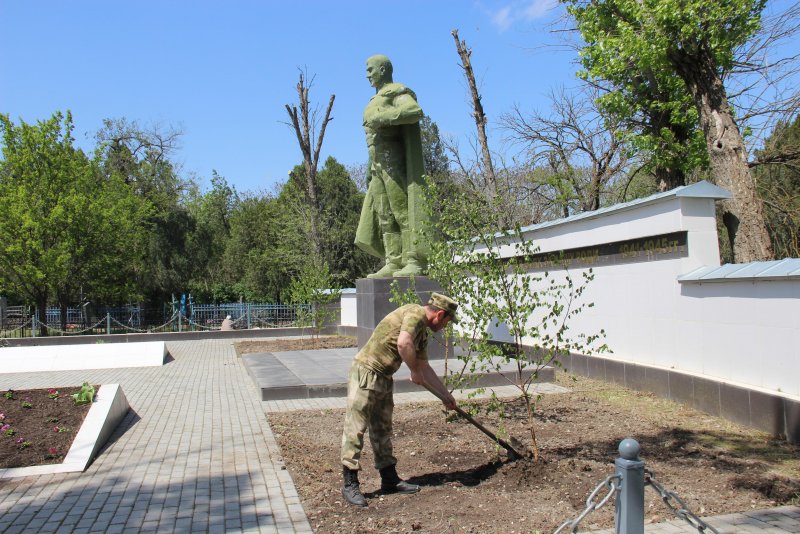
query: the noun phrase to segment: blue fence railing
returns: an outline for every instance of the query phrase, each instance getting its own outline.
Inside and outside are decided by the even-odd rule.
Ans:
[[[61,308],[49,307],[46,311],[46,325],[50,335],[100,334],[107,333],[219,330],[227,316],[231,318],[233,328],[239,329],[288,327],[295,326],[301,313],[309,309],[309,305],[295,304],[246,303],[203,304],[189,303],[182,309],[174,304],[165,304],[161,309],[145,308],[138,306],[108,307],[83,306],[66,308],[66,324],[62,324]],[[36,310],[27,306],[5,307],[0,314],[0,337],[28,337],[38,335],[34,330],[41,326]]]

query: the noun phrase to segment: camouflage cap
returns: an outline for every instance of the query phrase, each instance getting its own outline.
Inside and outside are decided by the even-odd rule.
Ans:
[[[454,300],[447,296],[439,293],[433,292],[429,300],[428,304],[446,311],[451,317],[451,321],[458,324],[458,318],[456,313],[458,305]]]

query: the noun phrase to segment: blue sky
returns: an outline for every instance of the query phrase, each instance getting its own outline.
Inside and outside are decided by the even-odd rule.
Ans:
[[[469,114],[469,98],[450,31],[456,27],[473,51],[473,61],[490,122],[517,103],[525,109],[547,106],[545,95],[558,84],[574,85],[574,54],[544,46],[558,43],[549,25],[562,10],[551,0],[407,0],[403,2],[333,1],[139,1],[135,2],[33,1],[0,0],[0,112],[31,123],[49,117],[57,110],[72,110],[78,144],[86,149],[94,146],[93,136],[105,118],[126,118],[144,124],[174,125],[183,128],[182,148],[175,154],[185,176],[194,173],[206,185],[214,168],[241,191],[272,190],[302,158],[292,131],[283,122],[287,120],[284,104],[297,102],[295,87],[300,66],[316,76],[311,94],[312,102],[324,107],[331,93],[337,96],[323,147],[322,160],[330,154],[346,165],[363,163],[367,157],[360,116],[373,91],[365,78],[365,59],[376,52],[388,55],[393,61],[396,80],[414,89],[425,112],[435,120],[442,131],[466,144],[475,127]],[[500,132],[491,131],[492,140],[499,146]]]

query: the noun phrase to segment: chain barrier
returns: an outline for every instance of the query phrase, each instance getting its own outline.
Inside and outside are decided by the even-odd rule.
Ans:
[[[177,318],[179,312],[174,312],[170,319],[165,323],[161,325],[151,328],[150,328],[145,332],[149,333],[152,333],[159,329],[164,328],[174,322]]]
[[[46,327],[49,332],[53,332],[64,335],[78,335],[96,328],[100,325],[106,321],[105,317],[93,325],[81,330],[62,330],[56,327],[48,325]]]
[[[247,329],[247,313],[241,315],[237,318],[232,320],[234,328],[239,329]]]
[[[83,334],[99,327],[105,323],[112,324],[127,331],[138,333],[155,333],[177,321],[179,312],[176,311],[165,324],[144,329],[131,326],[122,322],[113,316],[100,318],[97,323],[80,330],[62,330],[58,327],[47,325],[48,332],[69,336]],[[254,315],[249,318],[250,328],[271,328],[293,326],[293,322],[285,319],[278,319],[274,321]],[[11,334],[28,328],[32,328],[34,319],[31,318],[21,325],[9,330],[3,330],[0,339],[9,338]],[[220,326],[204,326],[185,316],[182,316],[188,326],[192,326],[199,329],[210,331],[219,330]],[[233,320],[234,328],[239,329],[248,329],[248,317],[246,312]]]
[[[186,318],[187,324],[193,326],[194,326],[202,330],[209,330],[207,331],[216,330],[220,330],[220,328],[218,327],[210,327],[198,324],[190,319]]]
[[[122,323],[112,316],[110,320],[118,325],[123,328],[134,332],[141,333],[153,333],[157,330],[165,327],[169,325],[174,321],[177,316],[177,312],[172,315],[172,316],[167,322],[161,325],[144,330],[145,329],[140,329],[129,326]]]
[[[591,513],[601,508],[618,492],[621,481],[621,477],[617,473],[609,476],[599,484],[589,496],[586,501],[586,507],[574,520],[568,520],[558,527],[554,534],[559,534],[562,532],[567,532],[576,533],[579,525],[582,520]],[[604,488],[608,488],[608,492],[601,500],[596,501],[597,496]],[[563,530],[569,527],[569,531]]]
[[[125,324],[116,319],[115,317],[111,316],[110,318],[111,322],[115,323],[124,329],[139,333],[149,333],[149,331],[147,330],[139,329]]]
[[[649,469],[645,469],[645,486],[650,486],[657,491],[665,504],[676,516],[683,519],[699,532],[706,532],[707,530],[715,534],[720,534],[715,528],[705,522],[689,510],[685,502],[676,494],[666,488],[657,481],[655,473]],[[678,503],[679,507],[674,506],[671,501]]]
[[[9,330],[4,329],[3,331],[6,335],[2,337],[10,337],[7,335],[18,331],[20,331],[25,328],[32,324],[33,319],[31,318],[21,325],[13,329]]]

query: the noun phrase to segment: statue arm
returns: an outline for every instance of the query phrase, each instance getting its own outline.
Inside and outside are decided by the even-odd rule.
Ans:
[[[372,124],[377,127],[395,126],[416,123],[420,121],[423,115],[422,109],[410,94],[401,94],[393,99],[391,105],[379,110],[372,118]]]

